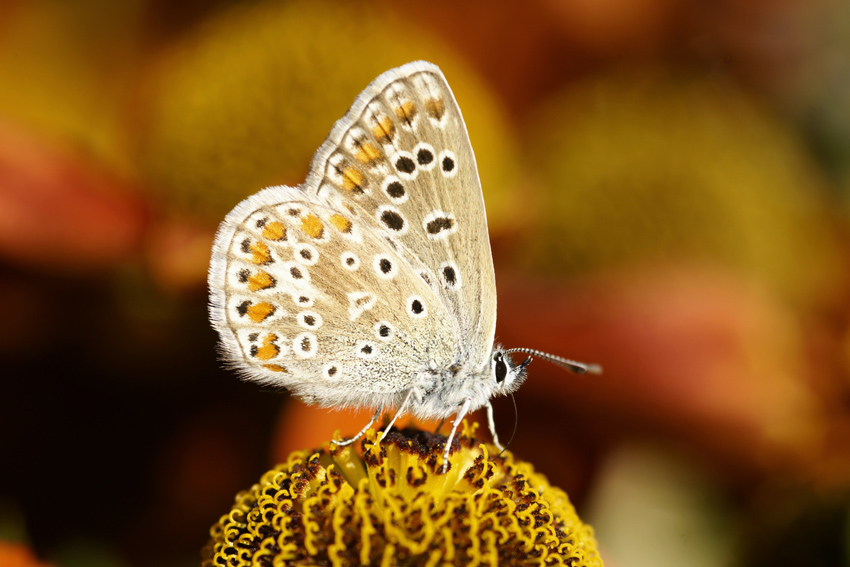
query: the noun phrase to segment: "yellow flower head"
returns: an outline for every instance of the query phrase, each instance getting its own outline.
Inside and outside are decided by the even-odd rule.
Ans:
[[[426,565],[539,565],[602,566],[592,529],[579,520],[564,491],[552,486],[527,463],[516,461],[509,452],[494,458],[496,447],[474,440],[475,426],[464,424],[463,431],[455,441],[447,474],[441,474],[444,437],[419,431],[392,432],[378,444],[378,433],[370,430],[360,444],[361,451],[329,444],[316,451],[297,451],[287,461],[264,474],[259,483],[237,495],[233,508],[211,528],[211,540],[204,549],[204,567],[311,565]]]

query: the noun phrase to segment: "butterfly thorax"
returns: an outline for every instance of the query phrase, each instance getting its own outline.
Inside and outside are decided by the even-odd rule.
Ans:
[[[463,404],[466,398],[471,398],[472,407],[476,409],[482,407],[492,395],[492,390],[488,386],[483,374],[479,369],[450,367],[427,372],[420,378],[423,385],[421,403],[413,405],[412,411],[419,419],[444,419],[455,413],[459,405]]]
[[[414,405],[413,411],[420,419],[441,419],[451,416],[468,398],[470,402],[470,411],[474,411],[484,406],[493,396],[506,395],[516,390],[524,379],[525,373],[523,369],[515,365],[508,357],[504,357],[501,347],[495,346],[488,358],[483,363],[463,362],[455,362],[442,369],[432,363],[432,368],[422,374],[420,380],[422,395],[422,403]],[[499,364],[503,365],[502,373],[496,372]]]

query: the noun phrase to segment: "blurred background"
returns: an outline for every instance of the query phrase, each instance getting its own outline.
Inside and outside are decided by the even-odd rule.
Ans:
[[[231,506],[233,496],[294,449],[316,446],[338,429],[353,434],[369,417],[309,409],[289,396],[242,382],[220,366],[207,317],[205,279],[214,229],[235,203],[266,185],[302,183],[312,154],[358,93],[379,73],[413,59],[440,64],[462,108],[477,156],[485,196],[499,288],[499,340],[508,346],[528,346],[605,366],[602,377],[575,377],[536,361],[517,397],[519,424],[512,450],[567,491],[582,518],[595,526],[606,566],[849,566],[850,555],[850,4],[836,0],[779,1],[585,0],[373,2],[226,0],[124,0],[5,0],[0,12],[0,566],[115,567],[197,565],[210,526]],[[497,425],[507,438],[515,420],[510,400],[496,403]]]

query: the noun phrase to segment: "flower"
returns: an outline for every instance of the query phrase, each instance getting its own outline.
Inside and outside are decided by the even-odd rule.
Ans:
[[[49,564],[39,561],[34,554],[26,545],[7,541],[0,540],[0,565],[7,567],[51,567]]]
[[[218,220],[240,200],[269,185],[302,183],[314,152],[360,91],[381,72],[421,58],[440,64],[461,104],[470,132],[491,222],[497,229],[516,217],[512,208],[520,152],[497,98],[478,75],[406,13],[402,21],[395,19],[387,9],[365,3],[354,4],[332,0],[300,0],[285,2],[265,1],[233,4],[226,9],[211,12],[197,27],[163,49],[145,79],[140,103],[135,163],[140,166],[140,174],[163,208],[179,214],[189,213],[198,220]]]
[[[361,451],[328,443],[315,451],[295,451],[286,462],[265,473],[258,483],[237,495],[232,509],[211,528],[211,539],[203,551],[203,567],[310,565],[539,565],[602,566],[591,527],[581,523],[565,493],[552,485],[528,463],[515,460],[508,451],[497,457],[495,446],[475,440],[476,425],[465,424],[454,443],[447,474],[441,474],[444,437],[412,429],[391,433],[378,445],[378,433],[370,429],[359,444]]]

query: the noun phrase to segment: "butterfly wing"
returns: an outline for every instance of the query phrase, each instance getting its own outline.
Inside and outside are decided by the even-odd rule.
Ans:
[[[434,377],[458,363],[478,368],[485,364],[492,348],[495,326],[495,284],[483,201],[474,158],[460,111],[442,73],[432,64],[417,62],[383,73],[362,93],[316,153],[306,183],[300,188],[272,187],[244,200],[226,218],[215,237],[210,271],[211,319],[221,336],[224,356],[250,380],[287,387],[305,400],[327,406],[391,406],[414,386],[425,392],[437,387]]]
[[[216,237],[210,276],[211,317],[221,336],[225,356],[250,379],[264,383],[284,386],[308,401],[326,406],[388,406],[397,403],[397,397],[411,388],[427,360],[453,347],[452,321],[442,304],[419,275],[420,266],[409,264],[383,235],[376,222],[350,211],[333,208],[319,198],[292,187],[271,187],[247,199],[229,214]]]
[[[495,280],[483,198],[474,155],[459,107],[441,71],[435,65],[419,61],[383,73],[357,98],[346,116],[339,121],[314,158],[305,186],[338,207],[349,207],[376,221],[387,238],[396,242],[424,267],[421,274],[452,316],[457,343],[448,359],[437,361],[444,368],[460,362],[478,370],[487,363],[494,341],[496,314]]]

